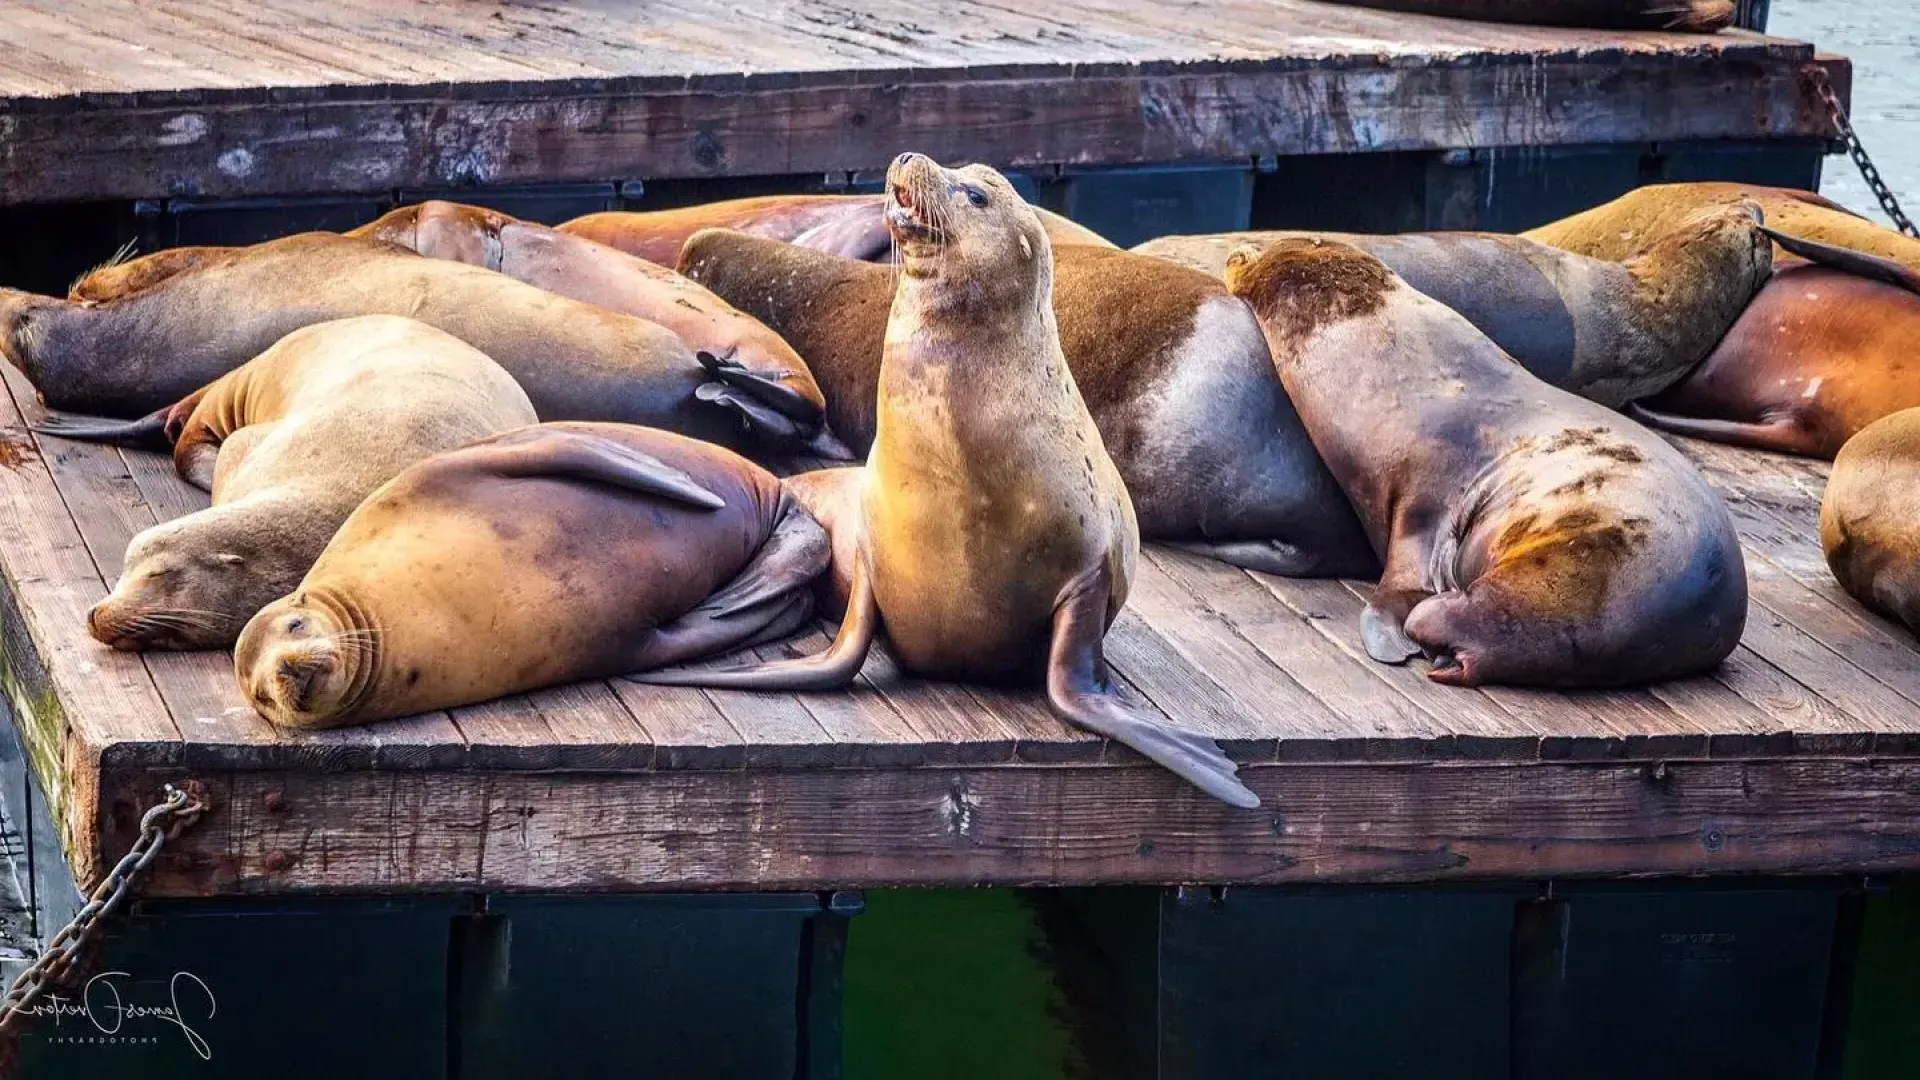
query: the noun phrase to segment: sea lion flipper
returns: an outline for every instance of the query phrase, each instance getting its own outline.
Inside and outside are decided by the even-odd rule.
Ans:
[[[1682,436],[1807,456],[1825,456],[1817,433],[1800,424],[1790,415],[1769,421],[1752,422],[1677,415],[1654,411],[1637,402],[1628,405],[1624,411],[1632,419],[1647,426]]]
[[[1244,569],[1293,578],[1310,578],[1371,576],[1378,571],[1378,565],[1364,545],[1355,551],[1317,550],[1277,539],[1227,542],[1207,542],[1203,541],[1171,542],[1169,546]]]
[[[166,420],[172,410],[170,406],[134,420],[123,420],[74,414],[53,413],[28,426],[37,433],[78,441],[101,442],[125,446],[152,449],[166,449],[169,443]]]
[[[823,422],[824,404],[807,396],[773,375],[748,368],[729,355],[719,355],[701,350],[696,356],[709,375],[719,383],[738,390],[799,425],[812,426]]]
[[[1384,595],[1385,589],[1380,589],[1362,612],[1361,621],[1362,639],[1368,655],[1376,661],[1391,664],[1402,664],[1423,651],[1407,634],[1404,627],[1405,617],[1412,604],[1396,592]]]
[[[1767,226],[1759,226],[1760,230],[1783,249],[1817,264],[1897,286],[1920,294],[1920,274],[1900,262],[1865,252],[1787,234]]]
[[[1063,720],[1132,748],[1212,796],[1237,807],[1249,809],[1259,806],[1259,797],[1236,778],[1237,767],[1211,738],[1165,723],[1127,703],[1113,689],[1108,680],[1102,645],[1107,619],[1111,586],[1105,567],[1078,576],[1066,587],[1055,610],[1046,680],[1049,705]]]
[[[638,450],[589,433],[541,426],[495,440],[486,465],[503,476],[546,476],[607,485],[714,511],[725,506],[725,501],[688,474]]]

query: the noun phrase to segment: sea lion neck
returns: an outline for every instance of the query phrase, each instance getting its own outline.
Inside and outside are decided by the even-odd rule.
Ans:
[[[382,641],[384,630],[373,612],[346,592],[320,585],[302,589],[305,605],[328,615],[340,629],[335,640],[338,662],[348,669],[347,686],[340,699],[333,725],[356,723],[371,701],[373,688],[386,682],[383,667],[388,659]]]

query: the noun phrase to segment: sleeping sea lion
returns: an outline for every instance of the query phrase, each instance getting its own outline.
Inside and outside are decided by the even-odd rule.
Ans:
[[[678,662],[792,633],[811,616],[810,582],[828,563],[827,537],[771,474],[723,448],[652,429],[610,424],[545,424],[514,431],[417,463],[372,494],[344,523],[297,587],[256,614],[240,635],[234,660],[241,693],[272,723],[291,728],[325,728],[454,707],[536,688]]]
[[[1358,509],[1385,567],[1363,619],[1363,641],[1374,659],[1397,663],[1423,651],[1437,660],[1430,677],[1456,686],[1495,682],[1566,687],[1629,686],[1694,673],[1716,666],[1738,643],[1747,612],[1744,563],[1728,511],[1702,477],[1664,440],[1605,408],[1547,385],[1516,364],[1459,314],[1414,290],[1375,257],[1345,244],[1297,239],[1236,253],[1228,267],[1228,283],[1258,314],[1288,390],[1324,457]]]
[[[847,614],[831,647],[815,656],[745,669],[657,671],[635,676],[645,682],[757,689],[821,689],[845,685],[856,676],[882,621],[902,668],[929,676],[1002,682],[1043,676],[1050,706],[1062,718],[1132,747],[1236,807],[1258,804],[1213,740],[1159,723],[1117,695],[1109,683],[1101,642],[1125,599],[1140,544],[1131,501],[1063,357],[1052,305],[1052,250],[1041,222],[1004,177],[983,165],[946,170],[922,155],[908,153],[889,166],[886,218],[904,259],[887,329],[873,446],[866,467],[827,474],[851,488],[858,512],[836,525],[858,529]]]
[[[1736,9],[1731,0],[1337,0],[1348,5],[1472,20],[1549,26],[1712,33],[1732,25]]]
[[[1274,231],[1162,237],[1131,249],[1222,276],[1230,253],[1250,244],[1261,248],[1292,238],[1317,238],[1351,245],[1372,254],[1415,289],[1457,311],[1535,375],[1556,386],[1613,407],[1654,394],[1683,378],[1713,347],[1769,277],[1771,245],[1750,208],[1736,204],[1705,209],[1667,233],[1649,249],[1624,262],[1602,261],[1522,238],[1490,233],[1446,232],[1381,235]]]
[[[1068,368],[1132,497],[1143,537],[1184,546],[1247,568],[1297,576],[1369,576],[1378,569],[1350,505],[1315,451],[1273,369],[1267,346],[1252,315],[1215,277],[1119,250],[1066,245],[1054,251],[1052,306]],[[803,353],[826,393],[829,427],[862,453],[874,440],[878,394],[896,271],[726,230],[705,230],[690,238],[682,254],[681,271],[766,323]]]
[[[535,422],[528,397],[501,366],[453,336],[403,316],[373,315],[317,324],[293,332],[256,358],[197,392],[155,420],[124,424],[51,421],[39,429],[71,437],[114,438],[162,427],[173,440],[175,464],[182,477],[212,493],[212,507],[149,527],[131,539],[118,583],[89,613],[88,628],[95,638],[120,650],[226,648],[257,610],[296,586],[338,527],[370,492],[414,462],[483,437]]]
[[[662,265],[674,265],[685,241],[699,230],[712,227],[727,228],[863,261],[891,261],[893,245],[883,216],[886,194],[847,194],[782,195],[728,200],[660,211],[611,211],[586,215],[556,227],[562,232],[581,236]],[[1054,245],[1115,246],[1096,233],[1060,215],[1034,207]]]
[[[1836,455],[1820,509],[1820,539],[1830,568],[1843,588],[1867,607],[1895,619],[1920,634],[1920,408],[1909,408],[1889,415],[1862,428]]]
[[[88,305],[0,288],[0,353],[24,371],[50,408],[107,416],[132,416],[165,407],[257,355],[293,329],[365,313],[407,315],[453,334],[495,359],[519,381],[543,418],[644,422],[720,442],[782,454],[808,448],[824,454],[823,401],[805,369],[748,370],[733,359],[695,353],[659,324],[566,298],[480,268],[431,259],[373,240],[311,232],[211,256],[193,268],[115,300]]]
[[[1591,257],[1613,260],[1630,258],[1706,208],[1752,202],[1760,208],[1769,227],[1791,236],[1892,259],[1920,272],[1920,241],[1868,220],[1815,193],[1796,189],[1715,181],[1647,185],[1594,208],[1522,233],[1524,237]]]

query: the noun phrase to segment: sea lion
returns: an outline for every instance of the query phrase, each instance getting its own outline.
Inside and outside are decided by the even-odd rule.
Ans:
[[[1892,259],[1920,272],[1920,241],[1874,223],[1815,193],[1796,189],[1724,182],[1691,182],[1643,186],[1602,205],[1520,234],[1530,239],[1596,258],[1615,260],[1628,258],[1679,227],[1681,222],[1709,207],[1751,202],[1760,208],[1768,225],[1783,234]]]
[[[1770,275],[1771,245],[1751,207],[1736,204],[1706,208],[1664,235],[1647,250],[1621,263],[1590,258],[1524,238],[1489,233],[1449,232],[1379,235],[1284,231],[1162,237],[1131,249],[1222,276],[1230,253],[1249,244],[1262,248],[1292,238],[1316,238],[1352,245],[1376,257],[1412,287],[1460,313],[1533,374],[1554,385],[1614,408],[1661,391],[1684,377],[1718,342]]]
[[[406,317],[373,315],[322,323],[296,330],[256,358],[163,413],[180,475],[212,493],[212,507],[150,527],[131,539],[118,583],[89,613],[88,628],[95,638],[120,650],[226,648],[253,613],[295,587],[337,528],[370,492],[414,462],[483,437],[536,422],[529,398],[500,365],[453,336]],[[144,425],[51,423],[41,429],[56,434],[107,438]]]
[[[1877,261],[1884,272],[1876,278],[1795,259],[1776,264],[1775,273],[1711,354],[1679,383],[1658,396],[1631,406],[1628,413],[1645,424],[1678,434],[1831,460],[1861,429],[1892,413],[1920,406],[1920,383],[1907,370],[1920,356],[1920,275],[1893,261],[1859,253],[1856,259]]]
[[[1132,497],[1143,537],[1185,546],[1242,567],[1295,576],[1371,576],[1378,568],[1350,505],[1314,449],[1279,381],[1257,322],[1217,278],[1116,249],[1068,245],[1054,250],[1052,307],[1069,370]],[[803,353],[827,394],[828,425],[860,452],[871,446],[895,274],[891,269],[724,230],[704,230],[687,241],[681,270],[768,324]]]
[[[1496,682],[1572,688],[1639,684],[1711,669],[1735,647],[1745,624],[1745,568],[1730,516],[1718,496],[1672,446],[1616,413],[1536,380],[1456,312],[1414,290],[1372,255],[1343,244],[1294,238],[1235,254],[1228,267],[1228,286],[1256,310],[1285,383],[1317,445],[1356,506],[1385,567],[1362,621],[1365,648],[1377,661],[1400,662],[1423,651],[1437,660],[1429,676],[1454,686]]]
[[[659,211],[612,211],[589,214],[557,226],[560,232],[581,236],[662,265],[674,265],[685,240],[703,228],[727,228],[863,261],[892,261],[892,243],[883,215],[886,194],[849,194],[778,195],[730,200]],[[1053,244],[1114,247],[1107,239],[1063,216],[1034,207]]]
[[[947,170],[919,153],[897,157],[888,170],[886,220],[904,258],[886,334],[874,443],[865,466],[828,475],[856,488],[858,540],[846,616],[831,647],[811,657],[744,669],[651,671],[634,677],[645,682],[759,689],[818,689],[845,685],[856,676],[882,620],[901,667],[927,676],[1002,681],[1043,676],[1050,706],[1062,718],[1130,746],[1236,807],[1259,803],[1212,740],[1165,725],[1125,702],[1109,684],[1101,641],[1125,600],[1140,542],[1130,499],[1065,362],[1051,304],[1053,251],[1040,221],[1005,178],[983,165]]]
[[[723,448],[652,429],[612,424],[546,424],[512,431],[413,465],[375,492],[348,518],[294,590],[260,610],[242,631],[235,653],[236,676],[245,698],[272,723],[291,728],[333,727],[448,708],[574,680],[613,676],[790,634],[811,616],[810,582],[829,561],[827,537],[771,474]]]
[[[1737,10],[1731,0],[1337,0],[1348,5],[1483,21],[1551,26],[1633,30],[1662,30],[1711,34],[1732,25]]]
[[[807,449],[827,455],[820,392],[804,369],[747,370],[735,359],[694,353],[672,332],[654,323],[554,294],[477,267],[424,258],[389,243],[311,232],[211,256],[193,268],[115,300],[89,305],[0,288],[0,353],[25,372],[50,408],[100,415],[129,416],[163,408],[250,359],[296,328],[360,314],[405,314],[453,334],[495,359],[519,381],[543,418],[634,421],[775,454]]]
[[[1829,566],[1841,586],[1865,606],[1899,621],[1920,634],[1920,408],[1907,408],[1869,423],[1836,454],[1820,508],[1820,539]]]

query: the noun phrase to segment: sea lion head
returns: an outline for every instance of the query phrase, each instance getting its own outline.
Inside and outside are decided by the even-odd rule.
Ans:
[[[1395,283],[1394,275],[1375,257],[1349,244],[1309,237],[1279,239],[1263,248],[1249,243],[1228,254],[1225,275],[1229,290],[1248,304],[1259,319],[1278,360],[1289,346],[1299,343],[1324,326],[1371,313],[1382,306]]]
[[[377,661],[377,637],[371,630],[357,625],[351,609],[305,588],[265,606],[248,622],[235,647],[235,671],[241,692],[260,713],[276,725],[292,728],[326,728],[347,719],[363,693]]]
[[[93,637],[115,649],[133,651],[152,649],[190,650],[226,647],[243,621],[261,605],[286,591],[289,569],[261,551],[237,515],[223,514],[216,508],[153,526],[134,537],[127,548],[122,575],[110,594],[89,610],[88,627]]]
[[[924,155],[909,152],[898,156],[888,169],[885,216],[905,274],[911,278],[940,278],[965,285],[955,293],[970,305],[1026,301],[1035,295],[1038,284],[1051,285],[1051,248],[1041,219],[1006,179],[990,167],[975,164],[956,169],[944,168]]]

